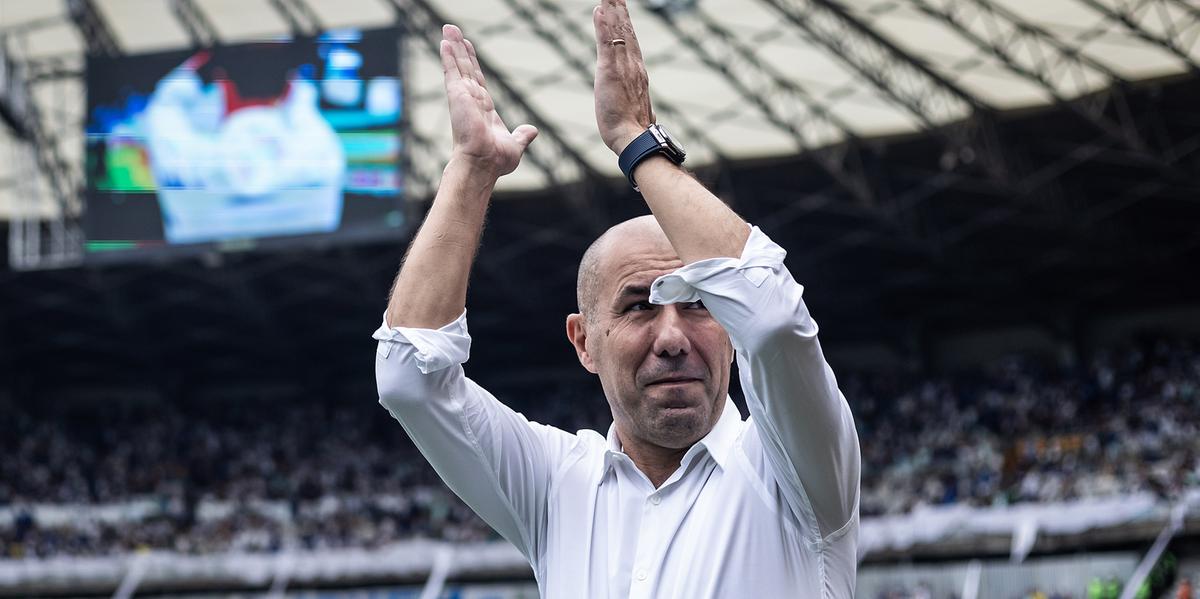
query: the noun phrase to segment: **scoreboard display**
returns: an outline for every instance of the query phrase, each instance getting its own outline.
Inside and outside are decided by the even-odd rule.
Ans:
[[[123,57],[89,57],[87,66],[86,211],[84,222],[87,258],[94,260],[219,249],[242,249],[324,239],[363,239],[399,235],[405,222],[402,128],[404,104],[399,31],[339,30],[307,38]]]

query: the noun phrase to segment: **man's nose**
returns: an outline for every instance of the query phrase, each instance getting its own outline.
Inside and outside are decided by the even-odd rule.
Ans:
[[[680,304],[671,304],[662,307],[658,312],[654,325],[654,343],[652,349],[655,355],[663,357],[672,357],[689,353],[691,349],[690,340],[687,334],[687,324],[681,312]]]

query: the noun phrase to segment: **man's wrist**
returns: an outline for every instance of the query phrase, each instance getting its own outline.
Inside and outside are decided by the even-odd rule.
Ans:
[[[499,176],[495,169],[473,160],[452,156],[444,169],[436,197],[448,200],[463,207],[470,207],[485,211]]]
[[[450,177],[454,177],[470,188],[493,188],[499,177],[499,168],[491,162],[478,158],[452,153],[443,171],[443,181]]]
[[[635,139],[647,130],[645,126],[638,128],[626,128],[613,138],[614,142],[610,145],[610,149],[619,157],[625,148]]]
[[[656,153],[645,158],[634,166],[632,172],[634,180],[639,182],[637,187],[642,188],[645,181],[652,177],[655,172],[661,174],[667,171],[659,169],[665,169],[669,171],[682,171],[683,167],[670,160],[667,156],[661,153]],[[643,175],[639,178],[638,173]]]

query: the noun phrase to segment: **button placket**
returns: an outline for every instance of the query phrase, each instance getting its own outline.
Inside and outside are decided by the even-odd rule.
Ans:
[[[645,525],[650,522],[657,524],[656,520],[657,516],[652,516],[652,509],[661,502],[661,496],[657,491],[646,496],[643,502],[643,525],[640,529],[637,549],[633,564],[630,594],[630,599],[640,599],[647,596],[652,590],[650,569],[651,557],[657,550],[658,545],[661,540],[659,536],[662,530],[656,525]]]

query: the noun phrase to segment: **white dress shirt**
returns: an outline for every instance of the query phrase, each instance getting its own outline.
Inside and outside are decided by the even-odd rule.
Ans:
[[[686,452],[678,469],[657,490],[622,450],[612,427],[606,439],[594,431],[569,432],[526,420],[463,374],[470,347],[465,315],[437,330],[381,326],[377,332],[376,374],[380,401],[401,424],[449,487],[530,560],[543,599],[706,598],[852,598],[856,571],[860,454],[852,415],[816,340],[817,328],[802,299],[802,289],[782,263],[786,252],[755,227],[740,258],[716,258],[693,263],[654,280],[649,301],[659,304],[700,300],[731,337],[751,418],[743,421],[729,398],[714,429]]]

